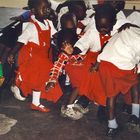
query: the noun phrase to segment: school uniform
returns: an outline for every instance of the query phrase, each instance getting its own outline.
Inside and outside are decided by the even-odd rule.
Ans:
[[[61,75],[63,69],[65,69],[70,78],[72,86],[75,87],[79,87],[80,81],[82,78],[82,77],[78,71],[79,69],[76,68],[75,70],[75,66],[79,66],[80,70],[82,68],[84,68],[82,63],[80,62],[83,61],[85,59],[85,55],[73,55],[69,56],[66,54],[62,52],[61,54],[60,52],[60,54],[57,61],[56,60],[50,72],[50,77],[48,82],[52,82],[56,83],[59,76],[60,75]]]
[[[106,46],[103,51],[98,57],[98,62],[100,62],[99,72],[103,85],[107,97],[117,96],[116,95],[120,92],[124,94],[127,93],[130,88],[137,83],[137,77],[136,66],[139,62],[140,58],[140,50],[139,46],[140,38],[140,29],[138,28],[132,28],[131,26],[131,28],[116,34],[111,38],[109,42]]]
[[[121,11],[118,15],[117,17],[117,21],[113,28],[112,33],[111,31],[111,36],[105,35],[107,36],[104,36],[100,35],[96,28],[95,24],[95,20],[94,19],[92,25],[91,23],[87,31],[84,36],[80,39],[79,39],[75,45],[75,46],[79,48],[82,52],[81,54],[84,55],[86,54],[86,57],[83,63],[84,63],[85,68],[88,68],[87,73],[84,73],[84,80],[82,80],[80,88],[80,95],[84,95],[88,97],[91,100],[95,101],[99,104],[102,105],[106,105],[106,99],[104,91],[100,80],[99,74],[98,72],[94,73],[93,74],[89,73],[89,69],[91,66],[92,63],[93,65],[96,61],[102,47],[110,38],[113,35],[118,31],[118,27],[119,28],[125,23],[129,23],[129,22]],[[83,73],[82,71],[81,69],[81,73]]]
[[[135,24],[140,27],[140,21],[139,23],[140,16],[140,12],[136,11],[132,13],[126,18],[131,21],[131,23]]]
[[[56,102],[61,96],[62,92],[58,84],[52,89],[47,93],[45,91],[45,82],[48,81],[49,77],[49,72],[51,68],[53,65],[51,61],[48,56],[48,51],[50,47],[51,35],[53,35],[55,32],[52,22],[48,20],[44,20],[45,24],[45,25],[37,20],[36,20],[34,14],[32,17],[31,15],[31,20],[22,33],[18,38],[18,42],[24,43],[25,44],[21,49],[19,53],[18,62],[19,68],[17,72],[16,82],[17,86],[21,89],[24,95],[25,96],[29,96],[27,95],[32,94],[32,90],[42,91],[41,92],[41,98]]]
[[[80,91],[79,93],[80,95],[84,95],[90,99],[91,100],[96,102],[101,105],[105,105],[106,103],[106,99],[105,94],[103,90],[101,82],[99,77],[98,72],[94,73],[90,73],[89,70],[89,69],[92,65],[96,63],[97,57],[98,56],[103,45],[103,44],[111,37],[107,35],[105,36],[100,35],[98,31],[96,29],[93,29],[89,30],[84,34],[82,38],[78,40],[74,46],[79,48],[82,52],[81,55],[86,55],[86,57],[82,63],[83,63],[83,68],[79,68],[79,72],[77,72],[81,75],[84,75],[81,80],[80,82],[79,91]]]

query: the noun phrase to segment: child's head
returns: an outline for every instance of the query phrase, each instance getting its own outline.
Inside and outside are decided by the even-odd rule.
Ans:
[[[113,28],[114,24],[115,26],[116,20],[116,15],[115,10],[111,7],[113,6],[107,5],[99,5],[96,9],[95,15],[96,29],[101,33],[99,34],[105,35],[110,33]]]
[[[69,44],[71,47],[75,44],[78,39],[78,37],[76,33],[77,32],[75,32],[72,30],[62,30],[58,35],[58,42],[59,52],[61,52],[64,48],[65,44]]]
[[[29,0],[28,3],[29,8],[34,15],[35,15],[36,19],[40,20],[47,19],[50,14],[51,3],[47,0]]]
[[[86,16],[86,6],[84,1],[82,0],[76,1],[72,0],[74,1],[70,1],[68,7],[70,12],[75,14],[78,21],[79,20],[83,20]]]
[[[122,10],[124,9],[125,5],[125,0],[108,0],[110,1],[105,1],[105,4],[109,4],[115,9],[116,13],[117,13]]]
[[[76,17],[74,14],[68,12],[68,13],[63,14],[60,20],[62,30],[63,29],[75,29],[77,24]]]

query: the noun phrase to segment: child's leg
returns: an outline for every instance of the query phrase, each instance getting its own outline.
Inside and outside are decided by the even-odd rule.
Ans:
[[[74,102],[76,99],[78,95],[78,88],[74,88],[71,94],[67,104],[66,103],[66,107],[64,106],[61,107],[61,114],[62,116],[70,118],[74,120],[77,120],[83,117],[83,114],[77,110],[74,109]]]
[[[32,100],[31,109],[33,110],[37,110],[43,112],[48,112],[51,110],[47,108],[40,104],[40,102],[41,92],[39,91],[33,91]]]
[[[19,100],[21,101],[25,101],[26,97],[23,97],[21,94],[20,90],[18,86],[16,86],[16,81],[17,73],[15,71],[18,69],[16,68],[12,70],[14,71],[13,72],[11,82],[11,88],[10,88],[12,92],[13,94],[14,92],[14,97]],[[18,76],[20,83],[22,80],[21,76],[19,74]],[[20,80],[21,80],[21,81],[20,82]]]
[[[73,88],[73,90],[69,98],[69,100],[67,104],[69,105],[74,103],[74,102],[78,96],[79,90],[78,92],[78,88],[74,87],[76,88]]]
[[[108,128],[107,135],[112,137],[116,134],[118,126],[117,122],[116,121],[115,111],[116,101],[116,97],[109,97],[111,98],[107,98],[107,103],[108,117]]]
[[[131,90],[132,105],[132,114],[131,114],[129,119],[128,122],[128,128],[132,129],[136,131],[140,131],[140,130],[136,129],[139,128],[137,126],[139,122],[139,110],[140,112],[139,98],[138,85],[136,85],[132,87]]]

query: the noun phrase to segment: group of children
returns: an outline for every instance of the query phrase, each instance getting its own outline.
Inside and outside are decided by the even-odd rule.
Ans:
[[[132,115],[131,115],[128,123],[137,126],[139,123],[139,112],[140,108],[139,103],[140,102],[138,88],[138,77],[137,70],[140,59],[140,50],[139,46],[140,40],[140,30],[139,25],[134,25],[139,22],[132,22],[127,19],[121,10],[124,8],[125,1],[115,2],[113,1],[105,2],[94,7],[95,8],[90,16],[86,16],[87,9],[84,1],[76,1],[68,0],[55,11],[60,11],[63,6],[67,6],[69,11],[61,16],[60,21],[61,29],[57,32],[55,29],[50,17],[52,11],[50,1],[46,0],[29,0],[28,5],[30,10],[28,18],[29,22],[18,39],[17,44],[11,51],[8,58],[9,63],[13,63],[15,61],[15,57],[18,53],[15,83],[13,86],[13,92],[17,92],[19,88],[25,97],[32,95],[31,109],[43,112],[47,112],[51,110],[40,103],[40,98],[55,102],[62,96],[62,91],[59,85],[58,80],[59,76],[65,71],[69,77],[72,87],[72,92],[66,104],[62,106],[61,113],[64,117],[68,117],[76,120],[81,118],[83,114],[88,112],[88,105],[90,101],[94,102],[102,107],[107,109],[108,125],[107,135],[113,137],[118,131],[119,126],[116,120],[115,110],[116,98],[119,93],[127,94],[131,89],[132,99]],[[52,42],[55,52],[49,55]],[[55,41],[51,41],[53,37]],[[52,62],[52,57],[54,58]]]

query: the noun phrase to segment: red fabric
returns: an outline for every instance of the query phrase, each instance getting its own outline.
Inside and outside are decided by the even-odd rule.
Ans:
[[[85,58],[85,55],[76,55],[68,56],[67,54],[63,53],[61,53],[58,58],[58,59],[54,64],[50,72],[50,76],[49,81],[57,81],[58,78],[62,71],[62,69],[64,69],[67,63],[68,66],[69,64],[73,66],[74,65],[81,65],[81,61]]]
[[[66,72],[68,75],[70,79],[71,83],[73,87],[78,87],[79,88],[82,81],[84,80],[84,76],[87,72],[87,70],[85,66],[83,65],[75,65],[67,64],[65,68]]]
[[[100,34],[100,38],[101,48],[111,37],[112,36],[107,36],[109,35],[105,36]]]
[[[32,42],[28,42],[28,44],[22,47],[21,51],[19,52],[19,56],[18,60],[19,68],[18,73],[20,73],[22,80],[19,85],[25,96],[28,96],[28,94],[32,94],[32,90],[42,91],[41,92],[41,98],[42,98],[55,102],[61,97],[62,93],[62,92],[58,84],[52,89],[48,92],[46,94],[45,89],[45,82],[48,81],[49,77],[49,72],[53,65],[51,61],[48,57],[48,50],[50,46],[50,29],[48,30],[42,30],[36,22],[30,21],[34,23],[38,31],[38,36],[40,45],[38,45]],[[17,75],[16,81],[18,85],[19,84],[19,80]]]
[[[99,76],[99,73],[97,72],[91,73],[90,74],[89,69],[93,63],[94,64],[95,64],[98,56],[100,52],[101,51],[95,52],[90,52],[90,50],[87,54],[87,55],[83,63],[84,63],[84,69],[87,69],[82,73],[79,72],[79,75],[83,75],[83,79],[81,79],[80,88],[79,87],[80,93],[80,95],[84,95],[88,97],[91,100],[96,102],[101,105],[105,106],[106,104],[106,98],[104,90],[102,86],[101,80]],[[111,36],[106,36],[100,35],[100,41],[101,47],[105,44],[108,39],[110,39]]]
[[[119,93],[122,92],[120,93],[126,94],[132,86],[136,84],[137,82],[137,75],[135,71],[136,70],[121,70],[114,65],[110,63],[105,61],[101,61],[100,65],[99,70],[100,77],[102,82],[105,93],[107,97],[111,97],[115,96]]]
[[[106,0],[98,0],[98,4],[104,4],[104,1]]]

